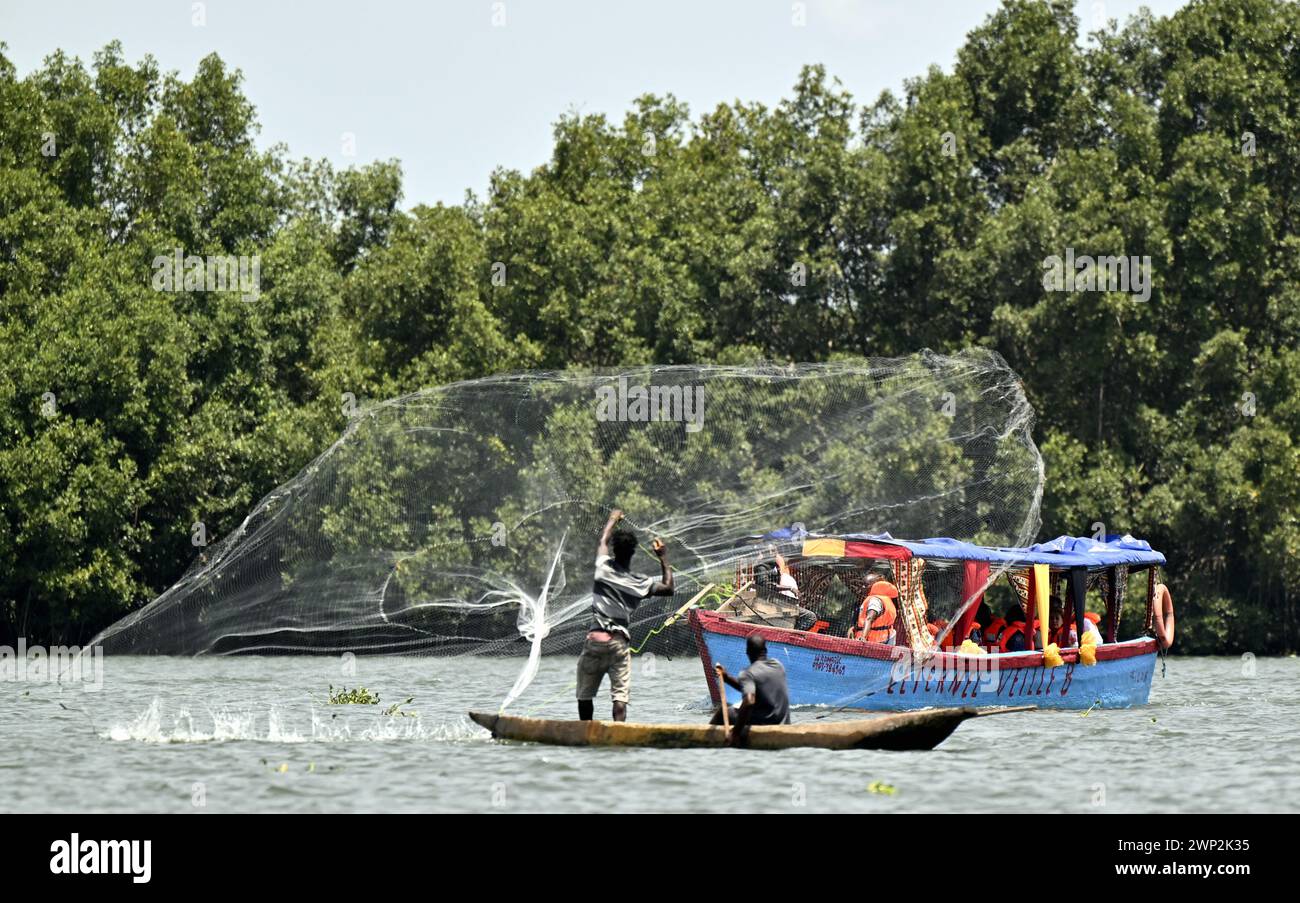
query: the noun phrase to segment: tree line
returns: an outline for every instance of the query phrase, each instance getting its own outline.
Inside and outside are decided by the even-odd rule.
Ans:
[[[737,102],[695,115],[674,97],[640,96],[620,119],[568,113],[556,121],[552,156],[531,172],[497,169],[485,194],[456,205],[406,204],[397,160],[346,169],[257,146],[258,122],[237,73],[212,54],[188,81],[108,45],[88,65],[55,51],[35,73],[19,74],[0,48],[0,641],[79,642],[172,584],[196,554],[196,542],[228,534],[262,495],[296,473],[340,434],[352,405],[501,371],[698,362],[801,361],[986,347],[1000,352],[1024,380],[1047,469],[1042,536],[1132,531],[1167,553],[1183,651],[1293,651],[1300,645],[1294,597],[1300,589],[1300,41],[1300,7],[1280,0],[1196,0],[1167,19],[1147,14],[1086,35],[1067,0],[1008,0],[968,36],[950,69],[935,67],[865,103],[821,67],[810,64],[778,105]],[[1060,260],[1096,262],[1062,285]],[[1143,290],[1112,280],[1120,259]]]

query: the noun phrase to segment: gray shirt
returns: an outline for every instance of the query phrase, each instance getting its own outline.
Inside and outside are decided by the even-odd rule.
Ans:
[[[618,568],[611,555],[597,557],[593,584],[592,627],[611,632],[619,632],[630,639],[630,619],[637,606],[650,595],[655,582],[654,578]]]
[[[737,677],[744,695],[754,694],[755,700],[750,716],[749,724],[790,724],[787,682],[785,670],[780,662],[765,657],[754,662]]]

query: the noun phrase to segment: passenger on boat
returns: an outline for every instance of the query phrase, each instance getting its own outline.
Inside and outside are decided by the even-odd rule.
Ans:
[[[1051,628],[1050,639],[1061,648],[1078,646],[1078,638],[1077,625],[1072,622],[1067,625],[1063,623],[1063,608],[1058,600],[1053,598],[1049,624]],[[1101,615],[1091,612],[1085,612],[1084,619],[1084,626],[1085,634],[1094,634],[1095,644],[1099,645],[1104,641],[1097,625]]]
[[[1051,606],[1049,612],[1049,640],[1062,648],[1077,646],[1077,630],[1074,624],[1064,624],[1063,604],[1059,598],[1053,597],[1051,601]]]
[[[985,645],[985,637],[989,635],[991,627],[996,621],[993,616],[992,611],[986,601],[981,600],[971,627],[970,633],[968,638],[977,645]]]
[[[956,629],[958,625],[953,624],[951,629],[945,636],[943,631],[948,630],[951,621],[941,618],[927,624],[931,637],[938,641],[942,635],[941,648],[948,651],[959,651],[967,640],[978,645],[982,640],[981,623],[973,620],[969,628],[964,636],[960,635]]]
[[[845,605],[839,612],[829,627],[829,632],[836,636],[852,637],[860,610],[862,596],[857,595],[862,591],[862,587],[869,588],[876,583],[885,579],[883,573],[871,571],[866,574],[865,580],[858,580],[856,575],[850,580],[845,580],[841,575],[841,581],[851,591],[854,600]]]
[[[777,588],[778,594],[792,601],[798,601],[800,597],[797,581],[786,561],[773,545],[770,549],[779,573]]]
[[[1086,634],[1095,634],[1095,645],[1103,645],[1104,639],[1099,627],[1102,616],[1094,612],[1085,612],[1084,630]]]
[[[740,708],[728,706],[728,718],[732,727],[728,740],[734,745],[743,745],[750,725],[790,724],[787,678],[784,667],[780,662],[768,658],[765,639],[756,633],[748,636],[746,642],[746,653],[751,665],[736,677],[732,677],[720,663],[714,667],[726,684],[743,694]],[[710,724],[717,725],[723,724],[721,704],[714,714]]]
[[[981,623],[986,625],[982,628],[982,644],[992,652],[1000,651],[1001,641],[1008,622],[1004,617],[992,617],[992,611],[985,602],[981,604]],[[984,616],[990,619],[984,622]]]
[[[797,581],[787,562],[774,545],[769,547],[779,574],[776,586],[776,595],[778,599],[796,605],[796,612],[793,626],[795,630],[819,632],[829,624],[820,620],[815,612],[799,604],[801,596]]]
[[[631,679],[630,616],[640,603],[651,596],[671,596],[674,591],[673,576],[664,544],[658,539],[654,540],[653,549],[660,562],[661,581],[635,573],[629,568],[637,546],[636,535],[624,528],[614,529],[624,515],[614,508],[602,532],[597,551],[592,597],[592,622],[577,664],[577,697],[580,720],[591,720],[594,712],[594,699],[606,674],[610,677],[613,721],[625,721]]]
[[[955,626],[942,638],[941,648],[951,651],[960,649],[966,640],[979,644],[982,636],[980,622],[972,621],[971,625],[964,637],[959,635]],[[946,619],[940,618],[926,624],[930,635],[937,641],[951,623]]]
[[[898,599],[898,590],[890,581],[878,580],[869,587],[868,594],[863,600],[859,608],[856,620],[847,635],[850,639],[894,645],[897,638],[895,627],[897,616],[897,608],[894,600]]]
[[[1004,615],[1005,626],[1002,631],[999,642],[999,651],[1004,652],[1015,652],[1024,651],[1027,647],[1025,632],[1025,615],[1020,605],[1012,602]]]

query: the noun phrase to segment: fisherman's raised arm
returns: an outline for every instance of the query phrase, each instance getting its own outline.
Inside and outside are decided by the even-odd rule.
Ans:
[[[787,562],[774,545],[769,545],[769,550],[771,553],[779,573],[783,575],[790,574],[790,569]]]
[[[610,538],[614,529],[617,524],[623,517],[623,512],[619,508],[614,508],[611,512],[608,520],[600,536],[597,552],[597,558],[610,556],[609,545]]]
[[[674,594],[674,582],[672,569],[667,558],[667,548],[660,538],[656,538],[652,546],[654,553],[658,558],[661,566],[661,580],[652,584],[651,595],[664,596],[670,596]]]

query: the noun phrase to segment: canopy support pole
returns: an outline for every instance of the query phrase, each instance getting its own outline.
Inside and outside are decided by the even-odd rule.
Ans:
[[[1077,634],[1076,639],[1077,644],[1082,645],[1085,632],[1085,601],[1087,582],[1087,569],[1083,567],[1076,567],[1070,569],[1070,581],[1069,585]]]

